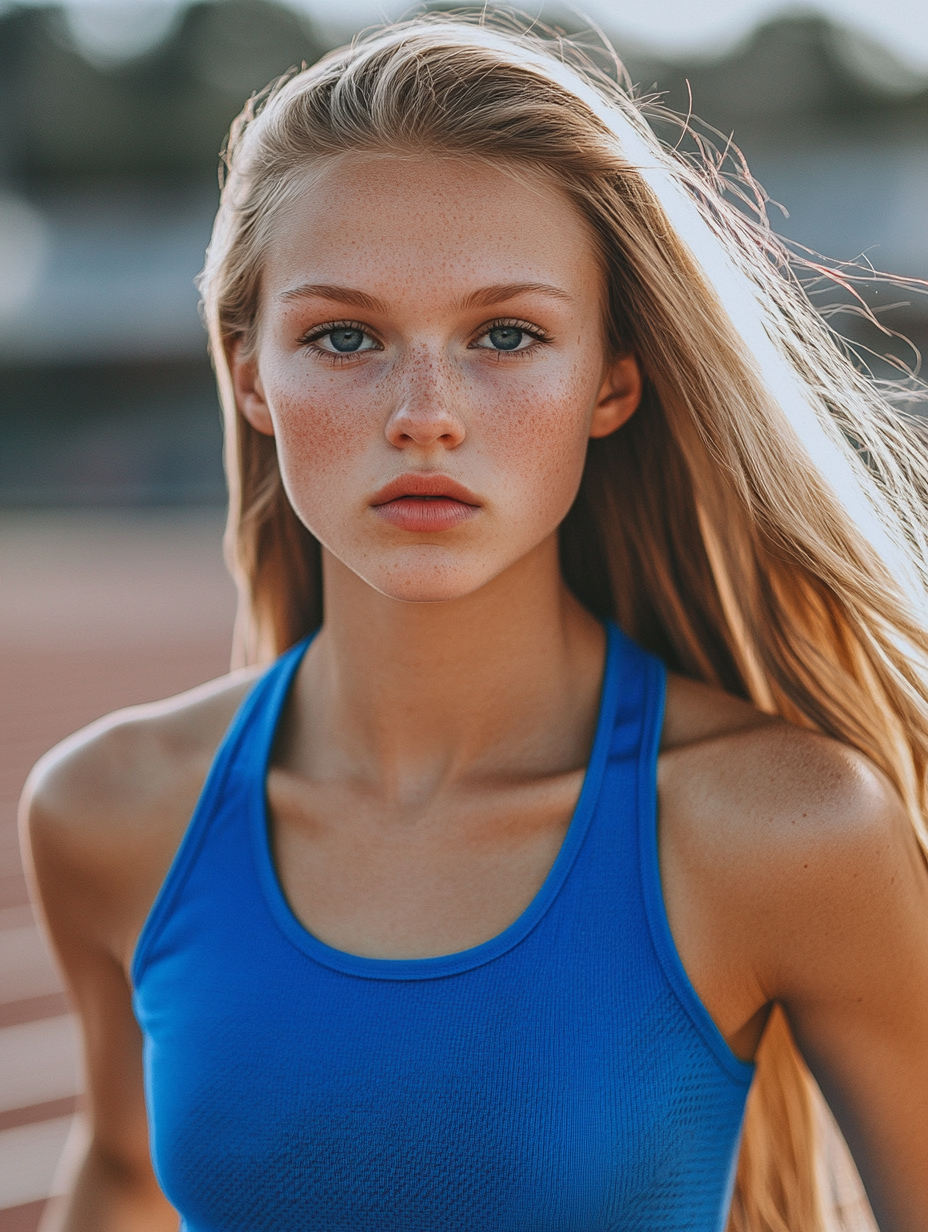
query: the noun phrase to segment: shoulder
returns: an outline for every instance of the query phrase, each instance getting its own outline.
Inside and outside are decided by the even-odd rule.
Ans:
[[[37,891],[47,915],[94,900],[102,928],[108,925],[107,904],[113,904],[112,920],[144,918],[190,818],[217,746],[258,672],[250,669],[236,672],[173,698],[116,712],[84,728],[48,752],[35,766],[24,788],[21,811],[24,844]]]
[[[719,850],[754,852],[755,860],[767,854],[778,861],[788,853],[810,852],[823,844],[833,857],[840,848],[850,856],[858,849],[869,851],[912,829],[896,790],[878,768],[860,752],[835,740],[762,713],[749,704],[704,686],[674,678],[668,688],[668,717],[661,755],[662,791],[673,808],[673,818]]]
[[[740,701],[687,682],[673,682],[668,695],[668,732],[660,768],[662,860],[674,868],[675,884],[700,903],[726,933],[742,937],[749,963],[780,996],[783,982],[810,972],[820,959],[831,963],[843,945],[859,948],[866,938],[924,916],[928,879],[912,825],[899,796],[887,777],[860,752],[825,736],[764,715]]]
[[[24,799],[32,816],[63,825],[64,829],[90,828],[126,805],[134,810],[162,797],[183,778],[197,775],[213,754],[223,734],[258,673],[253,668],[224,676],[174,697],[113,712],[68,737],[41,758],[28,777]]]

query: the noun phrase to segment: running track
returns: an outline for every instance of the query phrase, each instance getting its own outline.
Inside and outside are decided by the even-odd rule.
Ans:
[[[0,519],[0,1232],[34,1232],[55,1178],[81,1089],[73,1025],[60,981],[33,920],[20,865],[15,829],[16,801],[31,764],[51,745],[91,720],[117,707],[169,695],[221,673],[227,668],[234,596],[220,559],[220,516],[205,513],[5,515]]]

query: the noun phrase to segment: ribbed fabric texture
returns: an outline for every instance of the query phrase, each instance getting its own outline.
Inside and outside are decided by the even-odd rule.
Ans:
[[[725,1222],[751,1067],[735,1059],[696,996],[681,966],[667,925],[658,874],[655,767],[665,685],[663,667],[611,627],[600,716],[586,781],[561,852],[534,902],[509,929],[484,945],[446,957],[397,961],[360,958],[327,947],[301,927],[283,897],[269,853],[264,783],[275,726],[306,643],[285,654],[254,687],[219,750],[193,820],[141,936],[134,963],[135,1010],[145,1036],[145,1070],[153,1157],[158,1178],[191,1232],[720,1232]]]

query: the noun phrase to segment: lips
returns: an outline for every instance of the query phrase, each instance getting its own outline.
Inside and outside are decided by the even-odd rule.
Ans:
[[[481,507],[478,498],[469,490],[449,477],[438,474],[411,473],[398,477],[375,494],[369,504],[378,517],[396,527],[411,532],[437,532],[451,529],[474,517]]]

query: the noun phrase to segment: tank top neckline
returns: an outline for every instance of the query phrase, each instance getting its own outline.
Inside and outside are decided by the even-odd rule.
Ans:
[[[517,946],[535,928],[557,898],[568,877],[588,831],[600,797],[620,697],[622,634],[611,622],[606,624],[607,644],[595,734],[581,789],[560,849],[535,896],[517,918],[501,932],[486,941],[463,950],[426,958],[400,959],[373,958],[330,947],[308,930],[294,913],[283,891],[271,853],[266,783],[272,749],[281,714],[293,680],[313,637],[306,638],[289,652],[272,701],[266,710],[253,789],[246,797],[254,860],[264,899],[279,929],[294,947],[316,962],[349,976],[371,979],[407,981],[448,977],[482,966]]]

